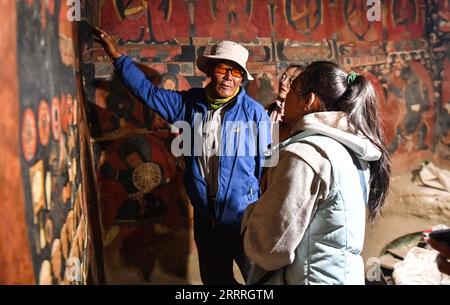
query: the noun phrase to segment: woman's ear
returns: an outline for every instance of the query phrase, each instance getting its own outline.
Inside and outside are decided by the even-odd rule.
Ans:
[[[305,107],[308,112],[314,112],[318,111],[321,107],[320,108],[321,104],[320,98],[317,95],[313,93],[309,93],[306,100]]]
[[[307,97],[306,95],[305,104],[305,110],[306,110],[310,111],[315,101],[316,97],[317,96],[313,93],[308,93]]]

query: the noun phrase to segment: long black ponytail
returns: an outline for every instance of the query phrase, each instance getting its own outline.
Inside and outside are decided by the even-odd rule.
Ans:
[[[368,206],[369,212],[369,219],[372,223],[381,212],[381,208],[384,203],[389,190],[391,167],[389,156],[386,145],[386,141],[382,127],[382,123],[378,107],[377,95],[370,81],[361,75],[353,74],[349,75],[339,66],[331,62],[321,61],[316,61],[307,66],[300,76],[302,84],[301,96],[306,96],[310,93],[316,94],[320,99],[322,111],[342,111],[347,113],[349,125],[355,133],[361,133],[373,142],[381,152],[381,158],[377,161],[369,162],[371,174],[370,183],[370,190]]]

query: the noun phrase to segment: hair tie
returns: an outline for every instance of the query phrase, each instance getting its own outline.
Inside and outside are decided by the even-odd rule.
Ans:
[[[350,84],[352,84],[356,79],[357,75],[358,76],[360,75],[353,71],[348,75],[347,79],[347,83]]]

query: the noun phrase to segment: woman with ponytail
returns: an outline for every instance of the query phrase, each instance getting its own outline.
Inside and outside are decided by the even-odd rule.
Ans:
[[[339,66],[331,62],[319,61],[311,64],[295,79],[285,101],[284,122],[291,126],[291,136],[271,150],[272,154],[278,154],[279,161],[277,166],[269,170],[267,188],[257,203],[249,205],[245,213],[242,227],[244,232],[244,247],[247,255],[254,263],[248,280],[249,284],[364,284],[364,263],[360,255],[364,241],[366,210],[372,223],[379,215],[389,189],[390,164],[380,119],[375,90],[366,78],[353,72],[348,74]]]

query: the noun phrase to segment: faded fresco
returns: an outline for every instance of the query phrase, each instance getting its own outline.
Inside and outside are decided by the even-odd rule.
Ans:
[[[379,21],[368,21],[367,14],[368,6],[364,1],[344,0],[311,0],[235,1],[203,0],[181,1],[102,1],[96,6],[97,16],[95,20],[101,27],[117,38],[130,55],[154,69],[168,81],[163,86],[180,90],[204,84],[203,74],[195,68],[195,59],[222,38],[239,41],[251,50],[250,69],[256,80],[247,86],[252,95],[264,104],[270,103],[278,89],[277,77],[288,64],[323,59],[337,62],[349,70],[355,70],[373,75],[381,86],[385,107],[393,118],[386,118],[392,152],[434,149],[437,137],[433,125],[437,114],[436,107],[443,107],[439,92],[445,92],[441,86],[445,68],[444,58],[448,36],[448,2],[443,0],[392,0],[382,1]],[[91,54],[95,59],[97,77],[106,77],[112,74],[112,67],[97,48]],[[437,11],[436,17],[426,12]],[[437,44],[441,47],[433,48]]]
[[[89,188],[83,175],[90,173],[85,167],[86,147],[86,134],[84,114],[80,102],[80,96],[76,72],[78,57],[77,57],[75,24],[66,19],[67,8],[64,1],[25,1],[17,1],[17,29],[18,51],[17,55],[21,114],[20,120],[22,177],[24,186],[29,239],[37,284],[83,284],[97,281],[98,272],[95,254],[91,214],[87,201]]]
[[[86,22],[81,25],[82,72],[86,81],[87,107],[100,201],[102,232],[105,251],[106,280],[120,284],[128,279],[114,278],[115,264],[122,262],[131,267],[137,267],[141,274],[141,279],[156,283],[151,280],[156,264],[165,273],[182,279],[187,277],[189,263],[188,258],[194,246],[190,233],[192,225],[192,210],[183,186],[184,160],[173,156],[170,152],[171,142],[179,133],[155,113],[143,106],[122,84],[116,77],[104,53],[96,49],[89,34],[89,26]],[[173,11],[179,11],[184,8],[184,3],[177,1],[157,2],[135,1],[107,1],[88,4],[84,7],[89,23],[105,22],[104,26],[122,38],[118,43],[127,46],[135,44],[137,55],[141,48],[137,45],[148,44],[159,46],[141,54],[141,68],[153,83],[168,89],[186,90],[190,88],[194,73],[194,64],[182,61],[194,60],[194,49],[189,47],[189,19],[179,19],[175,22],[180,28],[186,28],[185,32],[180,31],[177,37],[174,28],[168,26],[163,29],[154,25],[169,24],[173,19]],[[157,58],[168,60],[180,59],[180,62],[157,62]],[[198,85],[202,85],[204,77],[198,76]],[[179,40],[183,36],[186,40],[183,46]],[[190,53],[189,58],[180,58],[185,54]]]

